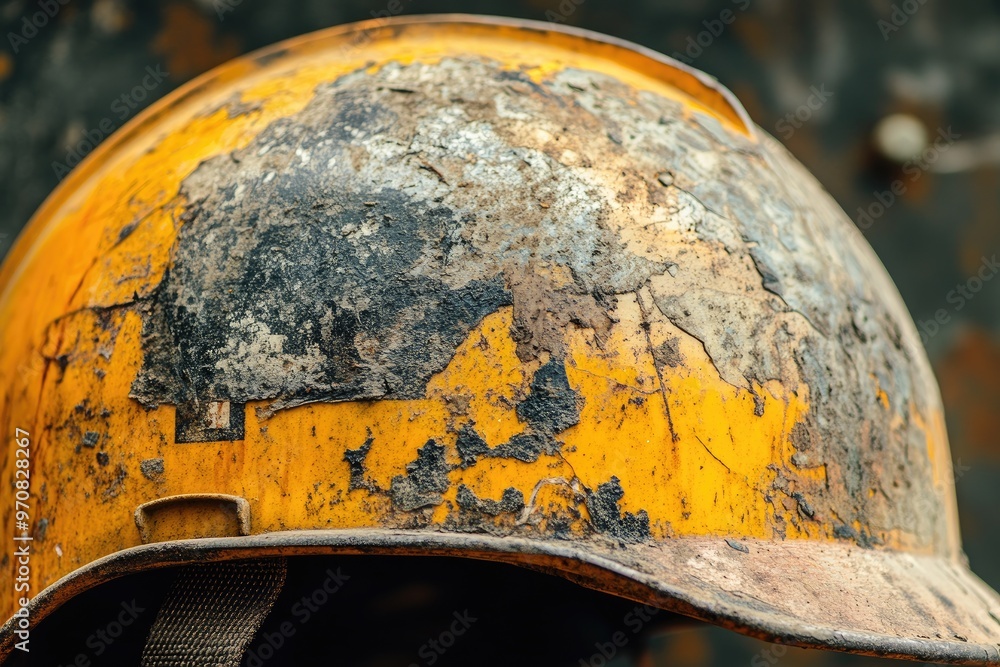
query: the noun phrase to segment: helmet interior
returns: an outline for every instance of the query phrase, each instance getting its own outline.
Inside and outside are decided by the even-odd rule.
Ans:
[[[278,598],[240,663],[248,667],[334,664],[361,667],[540,664],[565,666],[658,664],[642,658],[656,653],[656,643],[666,629],[691,624],[690,619],[577,585],[559,577],[512,565],[463,558],[386,556],[301,556],[288,559],[287,579]],[[152,624],[179,570],[174,567],[130,574],[80,594],[44,620],[32,632],[31,665],[138,665]],[[21,656],[14,655],[11,665],[20,665]]]

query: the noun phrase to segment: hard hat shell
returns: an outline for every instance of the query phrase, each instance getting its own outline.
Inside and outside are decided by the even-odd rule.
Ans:
[[[1000,664],[1000,597],[970,572],[961,551],[951,465],[939,393],[913,323],[873,250],[826,192],[714,80],[666,57],[615,39],[554,25],[467,16],[436,16],[362,22],[298,38],[223,65],[161,100],[100,146],[45,201],[0,272],[0,421],[5,434],[2,476],[30,469],[31,613],[40,620],[74,595],[125,573],[189,562],[327,553],[444,554],[517,563],[773,641],[869,654],[970,664]],[[11,586],[2,586],[0,612],[9,619],[20,606]],[[4,535],[22,532],[12,500],[2,510]],[[3,568],[17,574],[16,542],[3,541]],[[0,658],[13,648],[15,621],[0,631]]]

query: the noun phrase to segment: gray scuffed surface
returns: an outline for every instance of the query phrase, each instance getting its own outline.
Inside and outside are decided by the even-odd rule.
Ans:
[[[407,474],[394,477],[391,482],[390,493],[394,506],[407,511],[440,504],[442,500],[442,495],[449,487],[448,475],[449,467],[445,460],[445,448],[434,441],[430,441],[418,450],[417,458],[406,466]]]
[[[564,366],[561,362],[550,361],[535,372],[533,377],[529,396],[517,405],[516,412],[520,420],[540,431],[550,433],[559,432],[579,423],[578,396],[570,387]]]
[[[898,297],[871,251],[829,197],[769,138],[755,144],[697,113],[687,118],[678,102],[631,89],[603,75],[567,69],[545,85],[477,58],[448,58],[434,65],[389,63],[375,72],[358,72],[321,87],[302,112],[273,123],[245,148],[204,162],[181,187],[188,208],[168,273],[145,317],[145,363],[131,394],[146,405],[222,399],[270,401],[260,414],[308,402],[421,397],[428,379],[445,368],[459,343],[485,315],[511,304],[518,357],[562,365],[565,330],[571,326],[593,329],[599,340],[609,332],[618,295],[644,293],[654,307],[649,321],[666,320],[702,343],[723,381],[752,392],[770,380],[795,393],[808,386],[809,415],[794,432],[797,466],[779,470],[768,499],[811,508],[799,520],[840,524],[842,537],[874,545],[867,535],[902,530],[942,550],[951,549],[939,490],[915,495],[910,489],[934,490],[925,431],[910,415],[931,415],[940,405],[924,357]],[[517,408],[530,429],[489,452],[469,433],[460,448],[466,466],[487,455],[529,461],[559,451],[553,433],[574,424],[569,402],[545,412],[534,406],[540,392]],[[440,493],[405,477],[393,492],[402,507],[422,507]],[[652,352],[662,369],[680,362],[670,343]],[[825,483],[797,469],[825,468]]]
[[[368,454],[374,441],[369,432],[369,434],[363,445],[357,449],[345,451],[344,459],[349,465],[349,479],[348,490],[367,488],[371,488],[372,484],[366,479],[365,470],[365,461]]]
[[[513,302],[519,325],[519,354],[528,359],[542,351],[561,353],[562,331],[570,321],[605,330],[609,323],[602,296],[634,290],[664,266],[626,252],[601,222],[609,214],[604,192],[539,150],[516,146],[490,123],[461,117],[458,111],[524,82],[482,64],[453,62],[437,76],[484,80],[483,89],[463,92],[424,84],[430,100],[376,85],[362,74],[348,76],[326,89],[296,118],[276,122],[244,150],[208,161],[184,182],[182,193],[190,203],[171,268],[147,323],[147,361],[132,394],[146,404],[209,397],[236,400],[275,399],[275,408],[316,400],[419,397],[429,376],[443,369],[458,343],[483,316]],[[383,73],[397,89],[422,73],[388,66]],[[564,307],[539,309],[545,290],[555,290]],[[472,92],[486,98],[453,103],[454,96]]]
[[[150,459],[145,459],[140,462],[140,472],[145,478],[151,481],[157,481],[161,480],[165,471],[163,458],[152,458]]]
[[[471,512],[480,512],[493,517],[497,516],[503,513],[520,513],[525,507],[524,496],[519,490],[509,487],[504,490],[500,500],[484,499],[478,498],[472,490],[463,484],[459,487],[456,498],[460,510]]]
[[[635,513],[621,511],[618,503],[625,495],[618,478],[613,476],[610,481],[600,485],[588,495],[586,503],[592,522],[597,531],[618,539],[623,542],[643,542],[650,538],[649,517],[643,509]]]

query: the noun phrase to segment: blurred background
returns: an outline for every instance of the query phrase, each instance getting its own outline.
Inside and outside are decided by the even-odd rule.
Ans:
[[[0,0],[0,257],[41,202],[88,149],[171,89],[233,57],[283,39],[340,23],[387,15],[393,7],[407,14],[461,11],[547,20],[593,29],[630,40],[683,60],[711,74],[736,93],[756,122],[786,145],[811,170],[861,228],[893,277],[918,325],[940,382],[947,411],[965,547],[974,570],[996,589],[1000,584],[1000,293],[993,257],[1000,252],[1000,2],[981,0],[859,0],[855,2],[774,0],[465,0],[144,0]],[[774,652],[769,645],[717,629],[707,628],[645,638],[644,656],[619,656],[609,665],[866,665],[898,663],[796,650]]]

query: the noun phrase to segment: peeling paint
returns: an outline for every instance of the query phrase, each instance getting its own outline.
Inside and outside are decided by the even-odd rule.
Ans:
[[[650,539],[649,517],[644,509],[634,513],[621,511],[619,501],[626,495],[617,477],[613,476],[609,481],[600,485],[587,496],[586,504],[593,526],[597,531],[611,536],[624,542],[642,542]]]
[[[161,481],[165,472],[164,462],[162,458],[151,458],[140,461],[140,472],[145,478],[151,481]]]
[[[460,509],[466,511],[479,512],[495,518],[502,513],[520,513],[525,507],[524,497],[521,491],[512,487],[505,489],[500,500],[482,499],[477,497],[471,489],[463,484],[459,486],[457,494],[457,502]]]
[[[390,494],[394,506],[405,511],[410,511],[439,504],[443,501],[442,495],[449,487],[448,476],[449,468],[445,460],[445,448],[434,441],[430,441],[417,452],[417,459],[406,466],[406,476],[397,476],[392,479]]]

